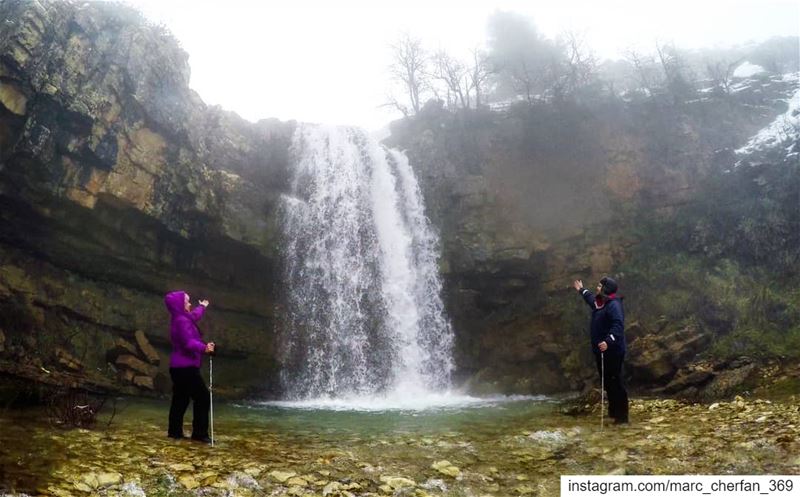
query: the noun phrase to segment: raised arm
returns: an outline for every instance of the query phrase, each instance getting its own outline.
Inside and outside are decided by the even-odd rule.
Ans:
[[[573,288],[578,291],[585,301],[590,308],[595,309],[595,295],[590,291],[584,288],[583,285],[582,280],[575,280],[573,283]]]
[[[197,307],[193,308],[191,312],[190,313],[191,317],[194,322],[199,322],[202,318],[204,315],[206,309],[206,305],[198,305]]]

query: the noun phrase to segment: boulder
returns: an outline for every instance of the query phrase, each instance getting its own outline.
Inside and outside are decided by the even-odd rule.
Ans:
[[[121,371],[120,370],[119,375],[120,379],[125,383],[132,383],[136,375],[135,372],[129,369],[125,369]]]
[[[106,361],[112,364],[116,364],[117,358],[123,355],[129,355],[136,356],[138,352],[135,345],[122,338],[116,338],[114,342],[114,346],[106,351]]]
[[[706,368],[701,368],[686,368],[679,370],[670,383],[663,388],[662,392],[666,394],[674,394],[683,392],[691,397],[693,397],[699,388],[705,385],[715,377],[714,372]]]
[[[134,356],[126,354],[119,356],[116,360],[116,364],[119,366],[124,366],[134,371],[153,378],[158,372],[158,368],[141,360]]]
[[[733,369],[727,369],[716,371],[716,375],[713,380],[708,383],[702,391],[701,395],[704,400],[713,400],[728,397],[742,390],[752,382],[758,379],[758,369],[755,364],[745,364]]]
[[[137,344],[140,350],[149,363],[157,366],[160,362],[160,358],[156,350],[150,343],[143,331],[137,330],[134,335]]]
[[[154,390],[154,381],[152,377],[139,375],[133,378],[133,384],[140,388],[150,390]]]
[[[635,383],[646,384],[665,385],[671,381],[680,368],[684,367],[704,349],[711,339],[707,333],[700,331],[694,327],[689,326],[663,334],[643,336],[631,344],[629,365]],[[697,380],[700,376],[694,376],[692,380]]]
[[[58,363],[62,366],[73,371],[80,371],[84,369],[84,364],[65,349],[61,347],[57,347],[55,351],[55,356]]]

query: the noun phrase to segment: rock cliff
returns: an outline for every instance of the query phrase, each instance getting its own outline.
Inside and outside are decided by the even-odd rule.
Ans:
[[[101,383],[116,376],[107,364],[106,354],[121,339],[131,342],[139,329],[162,355],[161,368],[150,377],[166,374],[168,346],[168,323],[161,296],[170,289],[185,288],[193,297],[213,299],[203,332],[220,344],[220,385],[235,385],[238,395],[249,389],[268,390],[274,385],[273,328],[272,323],[276,243],[273,210],[283,182],[293,124],[267,120],[252,124],[218,108],[206,106],[189,87],[189,58],[167,31],[147,23],[137,12],[117,4],[94,2],[8,1],[0,7],[0,159],[0,306],[3,310],[0,325],[7,340],[0,358],[4,370],[27,376],[57,374],[57,350],[66,350],[85,364],[74,380]]]
[[[440,229],[448,307],[456,329],[459,371],[474,389],[523,393],[588,388],[594,380],[587,335],[588,311],[569,286],[578,277],[591,289],[602,275],[612,274],[620,280],[625,303],[630,344],[629,376],[636,388],[658,388],[685,377],[702,359],[715,362],[700,369],[724,369],[715,358],[764,352],[757,344],[748,350],[734,344],[737,333],[775,323],[776,316],[766,312],[763,323],[749,323],[751,298],[742,291],[736,312],[727,305],[736,298],[726,289],[737,283],[757,288],[785,283],[790,266],[778,271],[771,261],[798,258],[792,229],[754,234],[752,254],[733,246],[745,247],[739,232],[754,224],[789,227],[800,224],[800,189],[797,184],[797,124],[789,116],[771,155],[762,150],[758,160],[744,158],[749,152],[741,148],[749,138],[797,103],[798,76],[771,75],[737,82],[735,92],[698,91],[696,98],[678,104],[655,97],[639,101],[604,96],[589,104],[562,102],[513,106],[505,112],[473,111],[449,112],[432,101],[414,118],[394,123],[387,143],[405,150],[419,174],[433,221]],[[800,312],[788,301],[777,297],[776,307],[785,310],[782,333],[796,337]],[[689,242],[698,231],[718,241],[715,253]],[[681,386],[692,396],[717,373],[707,373]],[[763,355],[760,360],[779,360],[782,351]],[[757,168],[740,166],[755,161]]]

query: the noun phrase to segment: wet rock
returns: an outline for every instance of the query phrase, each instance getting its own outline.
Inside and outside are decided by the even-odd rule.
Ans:
[[[116,364],[120,366],[124,366],[136,372],[149,377],[153,377],[158,373],[158,369],[154,366],[149,364],[134,356],[125,354],[120,356],[116,359]]]
[[[256,478],[263,472],[263,468],[258,467],[254,466],[252,466],[244,469],[244,473],[245,473],[250,476]]]
[[[416,487],[416,483],[412,480],[404,477],[392,476],[381,476],[380,481],[384,483],[390,487],[394,491],[406,488]]]
[[[515,486],[514,490],[516,494],[521,495],[532,495],[536,493],[535,488],[529,485],[520,485],[516,487]]]
[[[322,493],[323,497],[327,497],[329,495],[334,494],[338,492],[342,489],[342,483],[334,481],[329,483],[324,486]]]
[[[26,114],[26,110],[27,98],[18,86],[13,84],[0,82],[0,103],[10,112],[21,116]]]
[[[123,355],[137,356],[137,350],[135,345],[122,338],[117,337],[114,342],[114,346],[106,351],[106,361],[115,365],[117,358]]]
[[[306,492],[304,488],[299,486],[290,486],[286,493],[291,496],[295,497],[299,497],[303,496]]]
[[[260,488],[259,484],[254,478],[254,477],[246,473],[237,471],[230,475],[227,479],[227,484],[229,488],[234,488],[256,490]]]
[[[132,383],[137,387],[149,390],[154,390],[154,379],[148,376],[144,376],[138,375],[140,376],[134,376]]]
[[[115,472],[103,472],[97,474],[97,480],[99,488],[103,488],[108,486],[120,484],[122,481],[122,474]]]
[[[74,485],[75,489],[81,492],[87,493],[91,493],[93,491],[93,487],[92,487],[87,484],[83,482],[75,482]]]
[[[699,388],[703,386],[713,379],[715,375],[713,371],[705,368],[685,368],[678,371],[674,378],[663,388],[663,393],[668,394],[673,394],[685,391],[690,388]]]
[[[67,369],[74,371],[80,371],[84,369],[84,365],[81,361],[71,354],[65,349],[61,347],[57,347],[55,351],[56,361],[62,366]]]
[[[284,471],[274,470],[269,473],[269,476],[279,483],[284,483],[290,478],[297,476],[297,472],[288,471]]]
[[[745,364],[733,369],[717,371],[715,376],[703,390],[701,394],[704,399],[718,399],[728,397],[734,393],[741,390],[751,382],[757,379],[758,374],[758,370],[755,364]]]
[[[694,327],[689,326],[674,331],[656,335],[646,335],[630,346],[630,366],[633,376],[640,382],[663,383],[671,379],[680,368],[697,355],[697,350],[702,350],[707,345],[711,338],[709,334]]]
[[[459,468],[453,465],[447,460],[443,460],[435,462],[430,467],[442,474],[455,478],[461,475],[461,472]]]
[[[122,479],[122,474],[115,472],[94,472],[92,473],[88,473],[82,476],[82,484],[89,487],[94,490],[103,488],[121,483]]]
[[[310,483],[305,479],[301,477],[297,477],[292,477],[287,479],[285,483],[286,485],[291,486],[307,487]]]
[[[188,490],[192,490],[199,487],[200,484],[193,475],[183,475],[178,478],[178,482],[185,488]]]
[[[137,344],[140,350],[149,363],[157,366],[160,362],[160,358],[156,350],[151,344],[142,330],[137,330],[134,335]]]
[[[196,474],[196,480],[202,485],[207,486],[211,485],[216,482],[218,478],[218,474],[213,471],[204,471]]]
[[[191,472],[195,470],[195,468],[192,464],[184,463],[178,463],[167,466],[170,470],[177,473],[186,472]]]
[[[99,482],[96,473],[87,473],[82,476],[82,483],[86,486],[90,487],[92,489],[97,489],[99,486]]]

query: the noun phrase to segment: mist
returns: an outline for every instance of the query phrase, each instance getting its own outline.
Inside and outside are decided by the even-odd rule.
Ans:
[[[792,1],[687,2],[588,2],[578,1],[543,3],[500,1],[464,5],[457,2],[407,2],[400,6],[354,1],[340,3],[334,8],[319,2],[301,2],[288,5],[266,6],[240,0],[226,3],[224,7],[215,2],[134,0],[125,2],[143,11],[153,22],[165,24],[189,54],[192,73],[191,85],[207,103],[224,107],[252,121],[270,117],[303,121],[358,125],[374,130],[403,115],[391,102],[398,90],[391,81],[392,46],[405,35],[418,40],[431,55],[442,50],[460,60],[468,60],[475,49],[486,50],[490,42],[490,18],[499,11],[525,19],[541,38],[555,42],[569,32],[577,36],[600,64],[625,59],[630,52],[654,53],[657,46],[668,45],[684,51],[707,49],[721,50],[760,43],[773,37],[797,35],[800,7]]]

